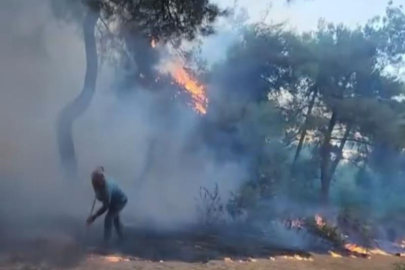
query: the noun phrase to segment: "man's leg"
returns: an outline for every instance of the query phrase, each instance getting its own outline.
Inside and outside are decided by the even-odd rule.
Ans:
[[[112,212],[110,209],[105,217],[104,228],[104,238],[105,242],[109,242],[109,241],[111,237],[111,233],[113,224],[113,221],[115,217],[113,210]]]
[[[127,202],[128,201],[124,201],[122,204],[117,207],[116,211],[116,215],[114,218],[114,226],[117,234],[120,240],[123,240],[123,226],[121,222],[120,215],[120,213],[125,206]]]
[[[123,231],[122,224],[120,220],[120,216],[118,213],[117,215],[114,219],[114,226],[117,234],[120,240],[123,240]]]

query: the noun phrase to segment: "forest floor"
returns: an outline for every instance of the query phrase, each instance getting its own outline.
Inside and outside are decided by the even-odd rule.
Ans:
[[[91,234],[73,234],[66,231],[52,234],[49,230],[41,236],[37,235],[29,239],[25,236],[18,241],[14,238],[7,241],[6,237],[0,237],[0,270],[58,270],[62,269],[83,270],[113,270],[192,269],[196,270],[233,269],[262,270],[268,269],[285,270],[405,270],[405,257],[392,255],[377,255],[363,256],[350,253],[336,253],[344,256],[332,257],[328,248],[314,251],[277,247],[262,238],[249,235],[244,236],[240,231],[236,231],[237,236],[232,234],[224,239],[223,235],[191,233],[185,233],[163,234],[154,232],[138,231],[131,231],[128,236],[127,241],[112,249],[108,250],[97,248],[103,230],[94,229]]]
[[[145,260],[138,258],[132,258],[110,255],[109,256],[93,255],[88,254],[81,262],[76,265],[65,268],[75,270],[131,270],[174,269],[178,270],[185,269],[203,270],[216,269],[232,269],[261,270],[267,269],[284,270],[345,270],[401,270],[405,269],[405,259],[403,258],[384,256],[374,256],[369,259],[357,258],[333,258],[327,255],[311,255],[312,261],[303,261],[278,257],[272,259],[242,260],[232,260],[227,258],[222,260],[216,260],[203,263],[198,261],[193,263],[177,261],[161,261],[157,262]],[[8,261],[10,262],[3,261],[0,265],[0,270],[41,270],[62,269],[64,268],[47,266],[46,264],[38,265],[26,262]]]

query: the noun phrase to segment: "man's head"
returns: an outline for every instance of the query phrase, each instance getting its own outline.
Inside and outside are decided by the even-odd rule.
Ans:
[[[100,166],[93,171],[91,176],[93,188],[96,190],[100,190],[99,189],[104,187],[105,183],[104,167]]]

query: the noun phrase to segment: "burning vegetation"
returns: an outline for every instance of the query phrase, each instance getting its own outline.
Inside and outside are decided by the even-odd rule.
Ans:
[[[205,86],[198,82],[180,63],[172,65],[171,73],[175,81],[185,89],[191,97],[192,102],[193,103],[189,105],[197,112],[203,115],[207,113],[208,100],[206,92]]]
[[[184,62],[177,58],[178,59],[166,60],[169,62],[164,65],[171,75],[176,83],[184,89],[190,97],[191,101],[190,107],[198,113],[203,115],[207,113],[208,99],[206,91],[206,87],[195,78],[191,73],[191,72],[184,67],[185,66]],[[152,39],[150,45],[154,50],[157,46],[157,41],[154,39]],[[159,76],[155,79],[158,80]]]
[[[326,245],[322,245],[325,252],[328,248],[328,254],[334,258],[342,258],[346,257],[355,258],[365,258],[369,259],[373,256],[402,256],[402,252],[405,250],[403,245],[392,243],[385,244],[385,248],[381,248],[376,239],[368,239],[365,246],[360,245],[353,242],[354,239],[362,239],[363,235],[359,232],[359,235],[351,235],[351,237],[345,234],[346,228],[340,226],[336,223],[327,222],[321,215],[317,214],[314,217],[298,219],[300,218],[293,219],[289,219],[283,223],[288,229],[296,231],[299,233],[309,233],[312,237],[316,237],[314,241],[325,241]]]

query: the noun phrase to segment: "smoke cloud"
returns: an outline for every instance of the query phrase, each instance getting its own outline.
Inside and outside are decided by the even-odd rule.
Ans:
[[[144,72],[147,78],[154,75],[154,67],[166,54],[143,53],[150,43],[136,38],[126,42],[130,50],[139,50],[135,58],[136,66],[125,69],[101,61],[96,92],[89,109],[74,124],[73,134],[78,163],[79,179],[64,179],[58,153],[56,137],[56,119],[62,108],[79,94],[82,88],[86,66],[82,34],[79,23],[69,23],[57,19],[48,0],[2,0],[0,4],[0,121],[0,243],[7,236],[16,239],[31,239],[51,232],[74,235],[83,230],[94,196],[90,181],[90,173],[96,166],[103,165],[108,176],[118,182],[130,199],[123,213],[123,223],[132,228],[155,228],[162,231],[183,229],[199,223],[201,201],[200,186],[214,192],[217,183],[222,203],[226,203],[250,177],[261,177],[257,173],[275,175],[274,186],[287,177],[290,149],[280,149],[284,123],[270,102],[253,108],[246,105],[255,92],[251,91],[261,80],[257,76],[255,59],[215,66],[228,55],[224,52],[235,42],[242,39],[243,27],[237,23],[248,18],[242,9],[222,23],[229,28],[223,28],[216,37],[206,40],[202,48],[202,55],[216,71],[211,76],[207,90],[214,104],[204,119],[184,102],[172,102],[172,92],[165,91],[171,85],[156,84],[156,89],[142,90],[142,84],[131,83],[132,72]],[[240,243],[241,227],[250,232],[262,232],[267,243],[285,248],[307,248],[313,246],[312,239],[287,229],[280,219],[313,216],[320,211],[314,199],[318,188],[315,177],[302,174],[302,178],[314,187],[309,191],[303,188],[291,196],[285,192],[273,200],[260,201],[256,211],[249,212],[250,224],[236,222],[221,235],[227,241]],[[379,210],[374,213],[376,220],[380,213],[399,208],[403,201],[401,196],[392,196],[395,186],[381,189],[379,185],[374,186],[372,201],[368,192],[361,193],[352,167],[345,165],[336,170],[341,180],[335,185],[331,195],[334,206],[340,207],[352,203],[348,198],[362,201],[364,205],[374,205]],[[267,152],[262,171],[258,172],[255,157],[262,152]],[[336,217],[333,209],[328,209],[330,215]],[[264,137],[268,143],[264,147],[262,143]],[[97,222],[96,226],[102,227],[102,222]]]
[[[66,220],[77,220],[81,225],[89,213],[94,195],[89,180],[90,173],[97,165],[103,165],[108,175],[115,179],[128,195],[130,201],[123,214],[124,221],[131,226],[148,226],[152,223],[159,228],[172,229],[195,223],[198,218],[198,194],[201,186],[211,189],[218,183],[222,199],[226,201],[232,191],[236,190],[246,177],[245,165],[239,162],[219,163],[209,149],[202,144],[198,128],[202,119],[185,105],[168,106],[165,97],[158,93],[136,89],[123,100],[117,97],[116,69],[105,64],[101,68],[97,85],[96,95],[89,109],[74,125],[74,138],[79,164],[79,179],[63,180],[57,152],[55,121],[60,110],[80,92],[85,70],[85,58],[81,30],[76,24],[67,24],[56,20],[47,1],[23,1],[7,0],[0,3],[0,32],[2,36],[0,43],[0,120],[1,129],[0,138],[0,213],[2,217],[2,229],[9,234],[11,227],[16,234],[33,232],[38,229],[52,227],[50,221],[55,222],[55,229]],[[145,164],[148,160],[148,149],[150,141],[155,141],[150,170],[139,179]]]

